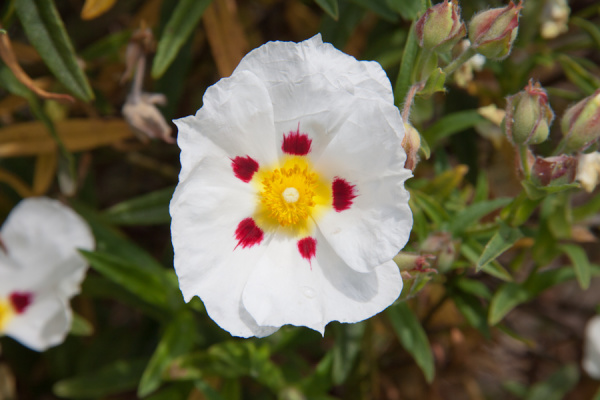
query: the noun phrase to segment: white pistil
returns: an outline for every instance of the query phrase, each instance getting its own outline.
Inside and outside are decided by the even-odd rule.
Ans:
[[[299,193],[297,189],[293,187],[288,187],[283,191],[282,195],[284,199],[287,203],[295,203],[298,201],[299,197]]]

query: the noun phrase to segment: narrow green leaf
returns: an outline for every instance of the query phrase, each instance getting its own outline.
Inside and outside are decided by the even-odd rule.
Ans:
[[[427,160],[429,159],[431,154],[431,150],[429,145],[425,138],[421,136],[420,139],[420,145],[419,152],[422,157]]]
[[[570,259],[572,262],[576,277],[580,287],[584,290],[588,289],[591,279],[591,267],[587,256],[584,250],[580,246],[573,244],[564,244],[559,247]]]
[[[119,225],[145,225],[166,224],[170,223],[169,204],[173,194],[174,188],[170,187],[127,200],[109,208],[104,213],[104,217],[110,222]]]
[[[600,80],[591,73],[584,67],[578,63],[575,59],[565,54],[561,54],[556,58],[562,67],[568,79],[573,83],[587,95],[592,95],[599,86],[600,88]]]
[[[404,20],[415,20],[423,7],[423,0],[386,0],[388,6],[401,15]]]
[[[475,187],[475,192],[473,196],[473,203],[481,202],[487,200],[489,196],[489,181],[487,176],[484,170],[481,170],[478,175]]]
[[[197,379],[195,382],[195,387],[205,396],[207,400],[224,400],[224,398],[220,395],[218,391],[212,387],[209,383],[201,379]]]
[[[477,265],[479,259],[483,251],[484,247],[475,240],[470,240],[460,245],[460,251],[463,256],[473,264]],[[490,275],[507,282],[513,281],[513,279],[509,272],[496,261],[495,260],[482,267],[482,271]]]
[[[109,279],[117,283],[147,302],[163,308],[169,308],[167,296],[163,282],[160,277],[155,274],[143,269],[127,260],[122,259],[110,254],[103,253],[99,251],[94,252],[80,251],[80,252],[93,268]]]
[[[164,30],[157,46],[157,50],[152,67],[151,74],[154,79],[160,78],[171,64],[179,51],[198,24],[203,13],[212,0],[182,0],[179,1]]]
[[[86,102],[91,101],[94,97],[93,92],[83,71],[77,62],[76,55],[63,23],[56,9],[52,0],[20,0],[14,2],[16,12],[30,42],[36,49],[48,67],[64,86],[77,97]]]
[[[147,361],[148,360],[136,360],[134,361],[118,361],[114,363],[103,367],[96,371],[60,381],[53,386],[53,391],[55,395],[62,398],[77,399],[96,399],[105,397],[125,391],[131,390],[135,388],[141,376]]]
[[[527,301],[530,299],[530,293],[520,285],[512,282],[508,282],[500,286],[496,291],[490,305],[488,317],[488,321],[490,325],[494,325],[501,321],[508,312],[518,305]]]
[[[515,244],[517,240],[518,240],[524,236],[519,229],[510,227],[501,223],[498,231],[490,240],[485,247],[483,252],[477,262],[476,269],[478,271],[484,266],[495,259]]]
[[[480,281],[463,277],[464,278],[457,279],[453,284],[461,291],[483,299],[489,300],[493,296],[489,288],[484,284]]]
[[[435,199],[418,190],[411,190],[411,203],[415,204],[418,208],[422,210],[431,220],[437,224],[441,224],[449,218],[446,212],[435,200]]]
[[[371,11],[387,21],[393,23],[398,21],[398,17],[395,11],[388,4],[387,0],[351,0],[352,2],[361,6]]]
[[[488,214],[501,207],[508,205],[512,200],[512,198],[505,197],[507,198],[499,198],[492,200],[475,203],[470,205],[459,212],[451,219],[448,229],[455,236],[459,235],[462,232]]]
[[[522,284],[511,283],[506,283],[500,286],[496,291],[490,303],[490,308],[488,318],[490,325],[494,325],[501,321],[508,312],[518,305],[531,300],[547,289],[561,283],[571,280],[575,278],[575,273],[573,268],[569,266],[538,272],[531,275],[527,281]],[[600,266],[593,264],[590,267],[591,273],[594,277],[600,274]]]
[[[76,181],[75,162],[72,154],[67,150],[58,134],[52,121],[45,111],[40,101],[36,95],[20,82],[16,78],[10,69],[0,62],[0,86],[6,88],[9,92],[27,99],[30,108],[35,117],[45,125],[50,135],[55,142],[59,150],[59,172],[64,173],[74,182]]]
[[[195,323],[193,315],[189,311],[185,310],[175,316],[166,329],[142,376],[137,393],[139,397],[144,397],[158,389],[162,381],[163,373],[174,359],[189,352],[194,345],[196,334]]]
[[[416,21],[414,21],[409,30],[409,34],[405,43],[399,72],[394,90],[394,102],[398,107],[402,106],[413,82],[412,81],[412,74],[418,51],[419,48],[416,36],[415,29]]]
[[[484,117],[480,115],[477,110],[466,110],[449,114],[439,120],[423,132],[423,135],[433,149],[435,148],[440,140],[448,137],[454,134],[461,132],[478,124],[487,121]]]
[[[585,219],[593,216],[600,212],[600,191],[599,193],[579,207],[575,207],[572,212],[573,214],[573,218],[575,222],[579,222]]]
[[[537,200],[542,198],[550,194],[559,193],[567,190],[580,188],[580,184],[578,183],[563,184],[543,186],[539,186],[527,180],[523,180],[521,183],[527,194],[529,198],[533,200]]]
[[[487,320],[487,312],[477,297],[464,293],[453,293],[451,296],[457,308],[465,318],[469,324],[481,332],[484,337],[489,338],[491,337],[489,326]]]
[[[344,384],[352,371],[360,353],[361,347],[361,341],[364,335],[366,325],[361,323],[356,324],[338,324],[334,325],[334,331],[336,339],[333,350],[333,356],[332,379],[334,384],[339,385]]]
[[[337,21],[339,17],[339,9],[338,0],[315,0],[316,3],[332,18]]]
[[[589,21],[579,17],[573,17],[568,21],[572,24],[581,28],[586,31],[595,43],[596,47],[600,49],[600,28],[595,24]]]
[[[410,353],[423,372],[427,382],[432,383],[435,372],[435,368],[433,356],[426,334],[420,322],[413,312],[405,302],[400,302],[398,304],[388,307],[386,311],[398,338],[405,350]]]
[[[524,400],[560,400],[565,398],[567,394],[575,387],[579,380],[579,368],[574,364],[569,364],[562,367],[554,373],[545,381],[537,383],[530,388]]]

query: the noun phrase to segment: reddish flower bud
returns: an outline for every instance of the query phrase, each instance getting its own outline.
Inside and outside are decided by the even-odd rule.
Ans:
[[[565,140],[565,146],[564,151],[568,153],[570,152],[583,150],[595,142],[600,138],[600,88],[592,95],[583,99],[565,111],[561,122],[561,126]]]
[[[418,40],[420,46],[426,49],[441,53],[450,51],[454,45],[466,35],[466,27],[460,16],[460,8],[456,2],[447,0],[429,8],[417,22],[416,27],[416,32]]]
[[[548,103],[548,97],[546,92],[537,81],[534,85],[531,79],[525,90],[507,98],[506,114],[504,122],[505,130],[508,137],[516,144],[523,145],[538,144],[546,140],[548,136],[550,127],[554,118],[554,114]]]
[[[519,13],[522,7],[522,1],[517,5],[512,2],[506,7],[492,9],[478,13],[471,20],[469,24],[469,38],[472,43],[472,47],[479,53],[490,59],[500,60],[508,56],[512,48],[512,45],[517,35],[518,29]]]
[[[577,171],[578,160],[574,157],[565,155],[557,156],[544,158],[538,157],[536,158],[532,168],[532,179],[537,183],[543,186],[546,186],[550,184],[558,185],[572,183],[575,179]]]

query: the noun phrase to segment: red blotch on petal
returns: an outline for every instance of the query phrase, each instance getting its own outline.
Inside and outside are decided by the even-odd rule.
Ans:
[[[263,240],[264,234],[261,228],[258,227],[255,222],[252,218],[246,218],[239,223],[237,227],[235,232],[235,236],[238,241],[238,245],[236,245],[236,248],[241,245],[243,248],[250,247],[254,245],[258,244]]]
[[[316,253],[316,247],[317,243],[316,239],[311,237],[307,237],[302,239],[297,242],[297,246],[300,253],[303,258],[310,262],[314,257]]]
[[[284,134],[282,146],[282,151],[287,154],[296,155],[307,155],[311,149],[312,139],[310,139],[306,133],[300,133],[299,129],[295,132],[291,131],[286,135]]]
[[[247,183],[252,179],[253,175],[259,168],[259,163],[249,156],[243,157],[238,156],[232,159],[231,165],[234,173],[236,177],[243,181]]]
[[[12,292],[9,297],[10,302],[14,310],[19,314],[23,313],[28,307],[31,303],[33,299],[33,294],[29,292]]]
[[[338,212],[349,209],[353,202],[353,199],[357,197],[355,185],[351,185],[350,183],[343,179],[336,176],[332,184],[333,200],[333,205],[334,209]]]

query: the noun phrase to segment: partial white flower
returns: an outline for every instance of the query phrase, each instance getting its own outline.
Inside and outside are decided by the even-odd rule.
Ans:
[[[329,321],[356,322],[368,318],[389,306],[400,294],[402,283],[399,271],[392,258],[407,242],[412,225],[412,216],[404,183],[412,174],[403,167],[407,157],[401,145],[404,133],[403,122],[394,104],[390,82],[378,63],[360,62],[324,43],[319,35],[301,43],[271,42],[249,53],[229,78],[222,79],[206,91],[202,107],[196,114],[176,121],[182,166],[179,183],[171,203],[172,237],[175,253],[175,267],[186,302],[197,295],[202,299],[211,318],[232,335],[245,337],[269,335],[285,324],[309,327],[322,333]]]
[[[92,250],[94,246],[94,240],[88,225],[73,211],[59,202],[46,198],[30,198],[22,201],[12,210],[0,231],[3,246],[0,250],[0,335],[7,335],[36,351],[42,351],[63,341],[71,326],[72,313],[69,304],[69,299],[79,292],[79,286],[86,273],[86,263],[76,249]]]
[[[543,39],[551,39],[556,37],[563,33],[568,31],[568,23],[570,12],[570,8],[567,0],[546,0],[542,10],[540,32]]]
[[[591,152],[593,153],[583,154],[579,156],[576,178],[580,183],[586,192],[590,193],[594,190],[598,183],[600,178],[600,152]]]
[[[590,377],[600,380],[600,315],[596,315],[589,320],[585,329],[584,344],[582,366],[583,368]]]

